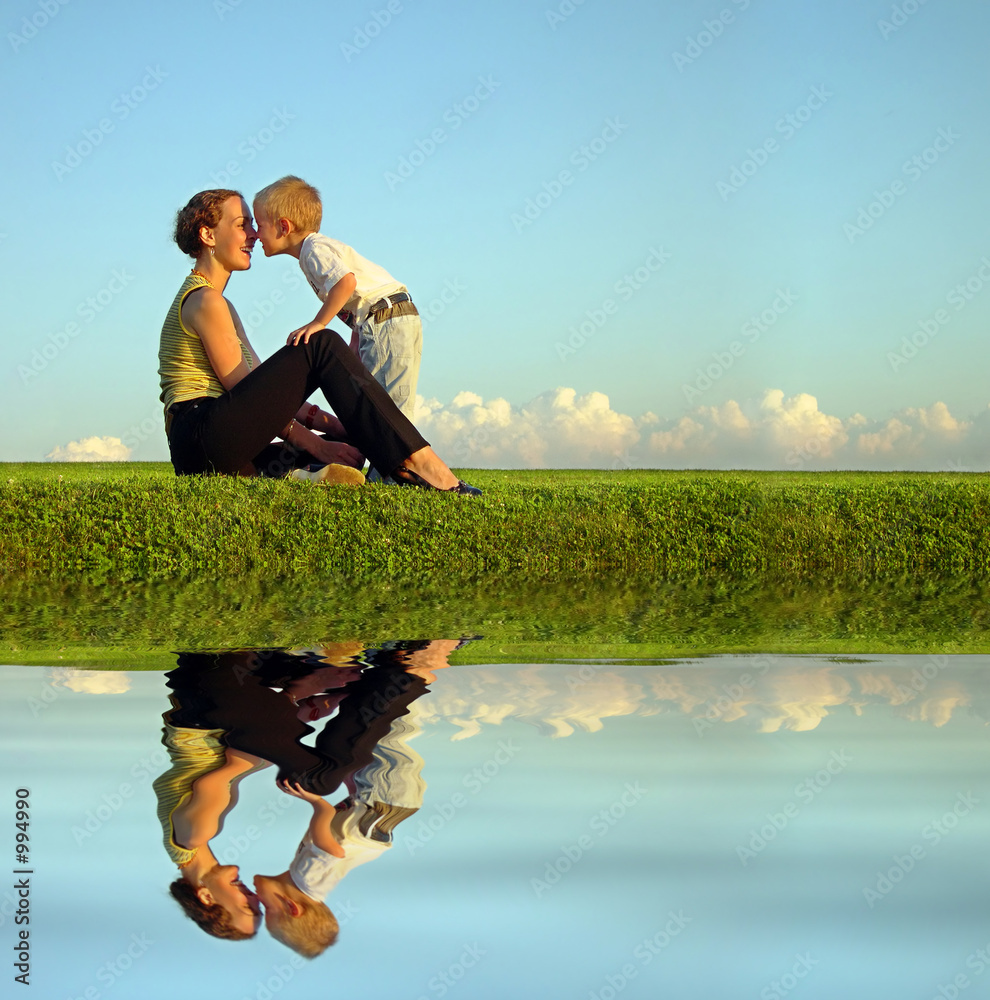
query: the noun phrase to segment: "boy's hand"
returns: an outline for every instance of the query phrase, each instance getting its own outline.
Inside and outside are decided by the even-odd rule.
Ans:
[[[313,321],[291,332],[287,339],[287,344],[296,345],[301,341],[307,343],[311,336],[317,332],[326,328],[324,324]]]
[[[323,797],[305,789],[300,784],[289,782],[288,780],[276,781],[277,786],[285,793],[304,800],[312,804],[323,803],[329,805]]]

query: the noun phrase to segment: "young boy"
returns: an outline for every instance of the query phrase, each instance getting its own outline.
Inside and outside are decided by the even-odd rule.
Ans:
[[[265,924],[272,936],[305,957],[314,958],[335,942],[339,930],[337,920],[323,901],[329,889],[323,886],[327,868],[334,858],[344,858],[344,850],[331,833],[330,828],[336,809],[320,796],[305,790],[299,785],[285,782],[278,785],[286,793],[310,802],[313,808],[313,815],[308,829],[288,870],[276,876],[255,875],[254,882],[256,892],[264,908]]]
[[[287,253],[297,258],[303,272],[323,304],[313,321],[289,334],[289,342],[307,341],[313,333],[327,326],[336,314],[352,329],[350,346],[408,419],[414,418],[416,385],[420,366],[422,333],[421,320],[405,286],[380,267],[358,254],[353,248],[318,232],[322,219],[322,202],[317,189],[291,174],[263,188],[254,198],[254,214],[265,257]]]
[[[422,777],[423,758],[406,744],[421,731],[412,705],[408,713],[393,720],[389,732],[377,743],[371,762],[358,770],[347,782],[352,794],[334,807],[322,797],[288,781],[279,784],[282,791],[311,803],[313,810],[312,820],[288,870],[276,876],[255,876],[256,891],[265,909],[265,924],[272,936],[305,957],[314,958],[336,940],[339,925],[323,900],[350,870],[378,857],[392,845],[392,833],[397,825],[421,807],[426,784]]]

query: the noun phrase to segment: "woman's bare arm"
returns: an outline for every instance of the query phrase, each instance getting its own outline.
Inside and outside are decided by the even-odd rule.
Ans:
[[[218,833],[221,823],[221,819],[236,801],[236,783],[248,772],[268,765],[262,759],[236,751],[228,750],[226,762],[219,767],[201,776],[194,781],[190,798],[173,814],[173,824],[178,842],[191,849],[205,844]]]
[[[229,390],[244,378],[249,370],[242,353],[241,345],[234,319],[235,314],[222,294],[216,289],[205,287],[189,294],[182,306],[181,318],[184,324],[198,335],[213,369],[224,388]]]

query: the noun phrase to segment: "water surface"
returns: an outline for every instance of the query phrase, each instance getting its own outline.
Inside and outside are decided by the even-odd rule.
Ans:
[[[163,850],[152,783],[168,764],[160,739],[170,696],[162,672],[82,671],[64,667],[3,666],[2,745],[9,794],[22,785],[32,791],[32,983],[44,997],[175,997],[195,981],[197,993],[233,998],[328,995],[326,990],[392,997],[657,997],[933,997],[962,975],[980,996],[990,976],[979,950],[990,947],[990,783],[987,778],[988,656],[881,655],[839,658],[775,655],[726,656],[628,664],[590,660],[472,665],[469,645],[413,705],[426,792],[421,809],[396,827],[392,848],[347,876],[328,899],[341,921],[340,939],[326,954],[306,964],[265,932],[243,943],[211,939],[184,917],[164,890],[176,871]],[[309,807],[278,792],[270,770],[244,779],[239,800],[213,844],[218,858],[250,874],[284,870],[309,819]],[[12,936],[9,894],[5,895],[4,928]]]

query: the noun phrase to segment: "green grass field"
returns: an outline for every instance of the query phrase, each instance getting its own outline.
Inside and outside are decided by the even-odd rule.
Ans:
[[[393,487],[352,488],[229,478],[177,479],[166,464],[7,464],[0,469],[1,661],[162,668],[173,662],[169,650],[308,645],[320,640],[485,635],[468,649],[474,662],[583,657],[662,657],[744,651],[826,653],[990,651],[990,479],[966,474],[464,471],[486,494],[480,501]]]
[[[207,573],[213,576],[388,573],[428,580],[438,572],[463,579],[484,572],[513,572],[519,578],[595,578],[605,575],[704,570],[935,569],[973,572],[990,567],[990,478],[974,474],[752,473],[625,471],[468,471],[461,473],[486,491],[479,501],[401,488],[347,488],[255,479],[175,477],[168,466],[156,464],[7,464],[0,468],[0,568],[4,572],[60,578],[162,579]]]

